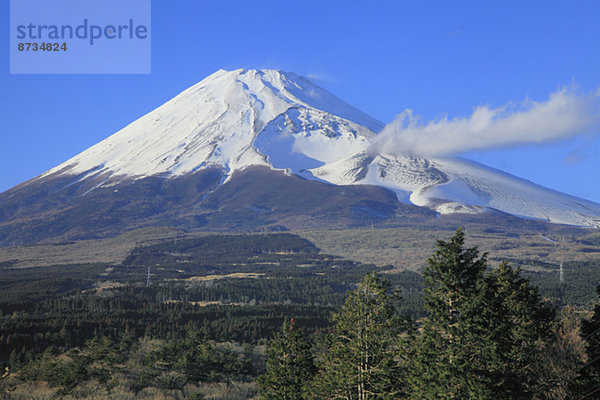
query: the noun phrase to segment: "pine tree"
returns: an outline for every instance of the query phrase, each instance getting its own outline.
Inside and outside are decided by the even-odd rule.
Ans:
[[[365,276],[358,288],[351,293],[340,311],[334,315],[335,328],[329,339],[329,345],[321,363],[319,372],[312,385],[310,399],[333,399],[337,398],[353,400],[382,399],[397,399],[403,397],[404,381],[402,364],[398,358],[403,342],[402,334],[409,329],[409,325],[402,319],[397,317],[390,297],[386,294],[389,284],[374,273]]]
[[[560,380],[561,371],[547,369],[557,329],[554,310],[543,303],[536,288],[520,275],[520,271],[504,263],[488,273],[486,255],[480,257],[477,248],[464,249],[464,233],[459,229],[448,242],[438,241],[436,253],[430,258],[423,273],[425,286],[425,303],[429,316],[424,323],[422,332],[415,344],[415,361],[410,379],[412,399],[465,399],[524,400],[545,399]]]
[[[557,372],[547,369],[550,355],[553,351],[558,327],[555,322],[555,311],[543,303],[536,288],[530,284],[529,280],[520,276],[520,270],[503,262],[499,267],[490,272],[486,277],[488,295],[489,297],[487,313],[489,320],[490,337],[496,349],[495,364],[490,366],[496,383],[495,399],[520,400],[547,399],[547,394],[557,383]]]
[[[429,313],[415,347],[414,362],[410,377],[411,399],[487,399],[492,397],[493,378],[489,373],[489,362],[493,357],[494,347],[488,338],[486,315],[486,289],[484,274],[487,267],[486,254],[480,257],[477,248],[464,249],[464,234],[460,228],[448,242],[437,241],[437,249],[429,259],[423,273],[424,283],[425,308]]]
[[[311,349],[311,343],[292,320],[284,322],[281,331],[277,332],[269,342],[267,351],[266,372],[258,380],[260,391],[260,399],[265,400],[298,400],[303,399],[305,386],[312,378],[316,371]]]

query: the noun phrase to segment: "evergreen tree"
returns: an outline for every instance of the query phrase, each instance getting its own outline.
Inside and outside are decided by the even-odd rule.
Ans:
[[[503,263],[499,267],[490,272],[486,277],[488,296],[488,306],[486,311],[489,321],[490,338],[495,346],[494,364],[489,366],[496,383],[495,398],[511,400],[520,399],[547,399],[549,391],[553,390],[562,378],[558,377],[558,370],[552,371],[548,368],[553,347],[556,343],[557,325],[555,321],[555,311],[543,303],[536,288],[530,284],[529,280],[520,276],[520,270]]]
[[[335,324],[334,331],[329,339],[329,347],[322,360],[319,371],[311,388],[311,399],[333,399],[337,398],[352,400],[383,399],[397,399],[403,397],[404,379],[402,365],[398,356],[403,341],[402,334],[410,328],[405,321],[396,316],[392,301],[386,293],[389,284],[373,273],[365,276],[357,289],[351,292],[341,310],[335,314],[333,320]]]
[[[413,367],[410,378],[411,398],[427,400],[434,399],[492,399],[494,382],[493,376],[489,373],[490,363],[494,358],[494,345],[490,340],[487,325],[489,321],[486,314],[486,288],[484,276],[487,267],[486,254],[480,257],[477,248],[464,249],[464,234],[460,228],[448,242],[437,241],[437,249],[429,259],[423,273],[424,283],[425,308],[429,314],[423,325],[422,332],[416,343]]]
[[[503,263],[497,268],[487,273],[486,254],[480,257],[477,248],[464,249],[464,233],[459,229],[448,242],[438,241],[436,251],[423,272],[425,288],[425,305],[429,315],[424,323],[422,333],[416,342],[414,367],[410,378],[412,399],[466,399],[523,400],[546,399],[561,395],[556,389],[559,384],[564,388],[565,380],[573,371],[568,368],[550,368],[553,354],[560,351],[555,342],[560,330],[556,323],[554,310],[543,303],[536,288],[520,275],[520,270]]]
[[[267,351],[266,372],[258,378],[258,382],[261,394],[260,398],[264,400],[299,400],[304,398],[304,389],[307,382],[311,380],[316,371],[311,350],[311,343],[294,323],[293,320],[284,321],[281,331],[277,332],[269,342]]]

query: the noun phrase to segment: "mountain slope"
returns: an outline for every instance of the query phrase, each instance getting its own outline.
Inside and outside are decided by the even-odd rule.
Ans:
[[[363,151],[332,163],[310,170],[314,176],[332,183],[345,185],[356,184],[370,184],[385,187],[396,192],[400,201],[432,209],[442,214],[462,213],[471,214],[484,212],[488,209],[497,210],[517,216],[545,220],[549,222],[582,226],[600,227],[600,205],[596,203],[558,192],[535,184],[531,182],[477,163],[457,158],[425,158],[414,156],[382,154],[371,155],[368,151]]]
[[[168,226],[191,230],[238,231],[301,229],[322,227],[335,228],[348,228],[367,225],[394,218],[417,222],[435,218],[435,213],[418,207],[398,203],[393,191],[370,185],[337,186],[302,178],[260,166],[254,166],[234,173],[226,184],[221,184],[222,170],[208,169],[170,178],[154,176],[119,181],[109,186],[83,180],[74,186],[65,177],[31,183],[0,194],[3,214],[0,219],[0,245],[18,245],[52,241],[109,237],[134,229],[152,226]]]

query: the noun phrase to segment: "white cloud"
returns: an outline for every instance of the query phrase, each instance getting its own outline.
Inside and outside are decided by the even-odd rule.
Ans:
[[[538,102],[527,100],[517,106],[511,104],[495,109],[485,106],[476,107],[470,117],[448,119],[447,117],[434,121],[423,122],[408,109],[398,115],[394,121],[386,126],[371,144],[371,151],[379,153],[414,154],[429,156],[454,154],[466,151],[505,147],[522,144],[541,143],[598,131],[600,127],[600,89],[594,94],[578,94],[574,87],[566,87],[550,94],[548,101]]]

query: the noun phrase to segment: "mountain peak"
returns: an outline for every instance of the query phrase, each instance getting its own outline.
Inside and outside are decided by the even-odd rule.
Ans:
[[[254,93],[271,90],[272,94],[292,104],[318,109],[343,118],[363,126],[374,132],[378,132],[383,128],[384,124],[348,104],[336,96],[315,84],[307,78],[292,72],[270,69],[259,70],[255,69],[237,69],[231,71],[220,69],[189,89],[214,85],[227,85],[234,81],[246,84],[245,89]]]

